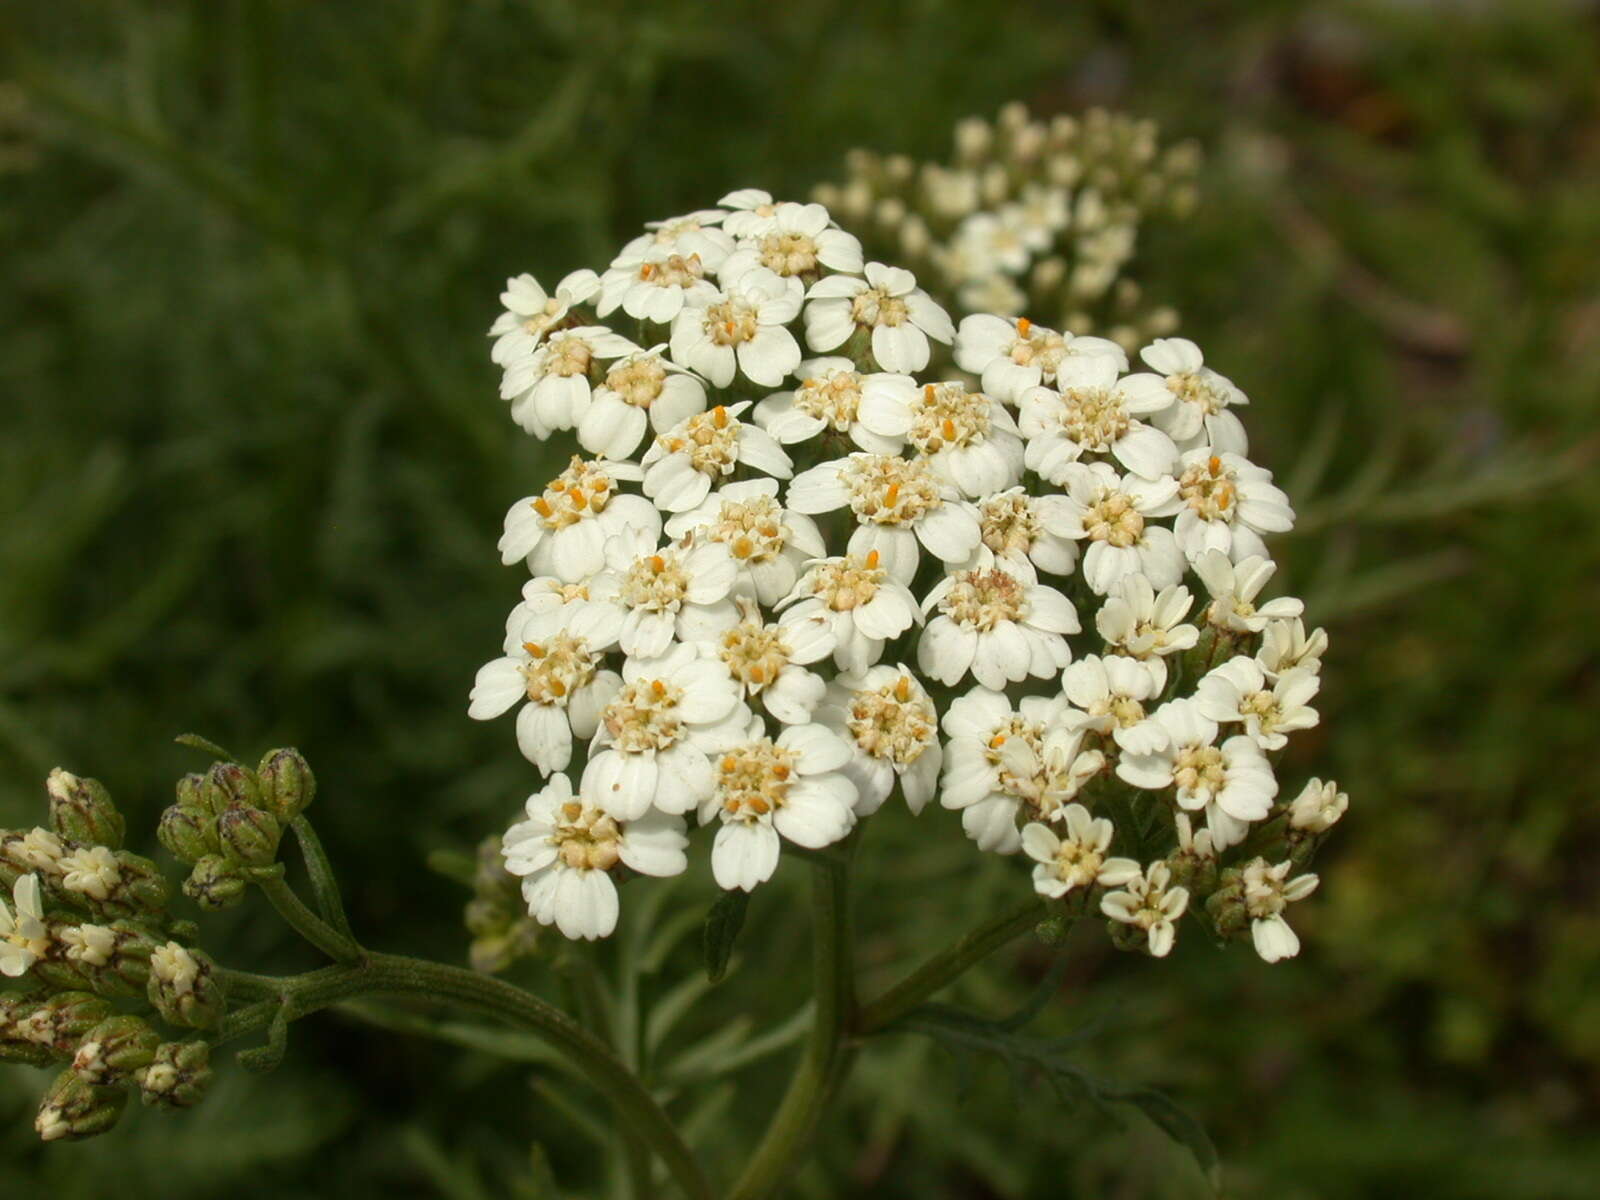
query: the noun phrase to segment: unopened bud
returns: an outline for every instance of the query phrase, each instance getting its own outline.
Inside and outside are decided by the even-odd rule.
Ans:
[[[1230,868],[1222,872],[1217,889],[1206,902],[1205,908],[1219,937],[1230,938],[1241,934],[1250,923],[1246,904],[1244,883],[1238,868]]]
[[[53,994],[29,1014],[16,1022],[16,1034],[22,1038],[39,1045],[50,1047],[63,1054],[68,1053],[85,1033],[112,1015],[114,1010],[106,1000],[87,992],[71,991]]]
[[[35,1127],[42,1140],[83,1139],[105,1132],[116,1124],[127,1099],[127,1092],[121,1088],[95,1086],[69,1069],[59,1075],[43,1098],[36,1118]]]
[[[178,806],[189,810],[209,811],[206,789],[207,776],[195,773],[189,773],[182,777],[176,785],[176,802]]]
[[[73,1070],[89,1084],[108,1085],[128,1079],[150,1064],[160,1043],[160,1036],[141,1018],[129,1014],[109,1017],[88,1031],[80,1042],[72,1063]]]
[[[151,913],[164,912],[170,897],[170,887],[166,878],[154,862],[147,858],[124,851],[117,851],[116,858],[121,883],[119,899]]]
[[[279,821],[270,812],[241,805],[234,805],[226,810],[217,820],[217,830],[225,855],[249,866],[257,867],[270,865],[276,858],[281,831]]]
[[[189,877],[183,885],[184,894],[208,911],[218,911],[234,906],[242,900],[248,885],[240,866],[221,855],[207,855],[196,861]]]
[[[217,834],[216,818],[205,808],[198,809],[175,803],[163,812],[157,830],[157,836],[163,846],[183,863],[192,864],[206,855],[220,852],[221,846]]]
[[[78,777],[58,767],[52,770],[46,782],[49,803],[51,827],[59,836],[73,841],[117,849],[122,846],[125,832],[125,820],[115,807],[106,788],[97,780]]]
[[[218,763],[212,766],[206,778],[204,792],[206,805],[217,817],[236,803],[258,808],[262,800],[260,786],[253,773],[237,763]]]
[[[187,949],[174,941],[155,949],[151,957],[148,996],[151,1003],[170,1023],[198,1028],[211,1028],[220,1022],[225,1010],[225,988],[210,958],[201,951]]]
[[[271,813],[283,824],[289,823],[312,803],[316,792],[315,776],[305,758],[296,748],[286,748],[268,752],[261,761],[257,772],[261,791],[261,806]]]
[[[156,1049],[153,1060],[138,1078],[143,1104],[174,1109],[192,1107],[202,1099],[211,1082],[212,1072],[209,1063],[209,1045],[203,1041],[166,1042]]]

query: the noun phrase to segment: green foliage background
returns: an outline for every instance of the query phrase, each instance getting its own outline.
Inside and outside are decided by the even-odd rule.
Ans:
[[[954,120],[1019,97],[1044,114],[1105,102],[1205,145],[1204,203],[1186,226],[1149,229],[1138,273],[1249,395],[1253,447],[1289,487],[1304,519],[1280,550],[1290,582],[1332,633],[1320,727],[1288,769],[1339,777],[1354,807],[1320,867],[1325,887],[1295,914],[1307,952],[1276,968],[1191,940],[1163,965],[1111,955],[1098,935],[1080,938],[1045,1031],[1086,1031],[1082,1060],[1100,1075],[1167,1088],[1203,1119],[1223,1152],[1227,1195],[1580,1197],[1600,1178],[1600,951],[1594,749],[1600,714],[1600,488],[1594,467],[1600,376],[1600,36],[1592,3],[1148,5],[905,0],[877,4],[459,0],[316,4],[277,0],[19,0],[0,14],[0,825],[32,823],[53,764],[102,777],[145,830],[193,759],[170,739],[190,726],[243,749],[298,743],[324,782],[315,814],[344,877],[357,924],[375,945],[460,959],[460,888],[423,863],[501,826],[535,781],[504,728],[465,720],[465,692],[517,587],[492,550],[506,504],[545,476],[540,449],[507,422],[483,339],[504,276],[601,264],[641,220],[702,206],[736,185],[799,196],[855,145],[940,156]],[[140,1114],[86,1146],[38,1147],[28,1124],[41,1077],[12,1067],[0,1074],[0,1191],[17,1196],[127,1196],[538,1195],[529,1146],[541,1142],[562,1179],[596,1180],[596,1153],[517,1068],[329,1016],[294,1029],[289,1065],[263,1080],[225,1069],[209,1103],[182,1119]],[[904,1036],[873,1045],[796,1194],[936,1197],[1202,1196],[1199,1174],[1138,1118],[1122,1129]],[[1023,884],[1020,872],[979,862],[948,813],[873,826],[876,900],[861,910],[866,967],[877,979]],[[754,902],[734,972],[685,1017],[685,1046],[742,1013],[763,1029],[790,1017],[803,994],[801,879],[792,864]],[[725,1170],[781,1088],[781,1055],[716,1079],[699,1140]],[[210,921],[207,941],[226,961],[293,968],[310,962],[256,911]],[[1022,1001],[1048,961],[1040,946],[1005,957],[957,990],[976,1007],[1002,1013]],[[660,985],[699,969],[692,940],[667,954]],[[667,903],[703,913],[710,881],[696,874]]]

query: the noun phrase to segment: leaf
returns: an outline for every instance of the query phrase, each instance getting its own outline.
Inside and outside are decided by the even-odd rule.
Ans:
[[[712,906],[706,918],[703,939],[707,978],[713,984],[720,982],[725,976],[732,953],[745,919],[750,897],[748,892],[735,890],[724,892]]]
[[[178,736],[174,739],[176,743],[211,755],[216,759],[226,762],[240,762],[231,752],[201,735],[194,733],[186,733]]]
[[[1087,1102],[1109,1115],[1114,1115],[1111,1106],[1119,1103],[1135,1106],[1174,1141],[1190,1153],[1213,1189],[1219,1187],[1220,1165],[1216,1148],[1197,1119],[1159,1090],[1145,1085],[1119,1085],[1098,1079],[1067,1059],[1066,1054],[1099,1031],[1100,1021],[1060,1038],[1038,1038],[1020,1035],[1014,1022],[1031,1017],[1031,1001],[1015,1016],[996,1022],[952,1007],[930,1004],[915,1010],[899,1023],[898,1028],[930,1035],[955,1054],[961,1080],[968,1081],[972,1057],[980,1052],[1000,1059],[1010,1073],[1014,1088],[1020,1091],[1030,1076],[1042,1076],[1063,1103]]]

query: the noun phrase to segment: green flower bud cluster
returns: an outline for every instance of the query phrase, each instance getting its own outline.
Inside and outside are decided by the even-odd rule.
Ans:
[[[1132,348],[1175,330],[1179,316],[1170,308],[1149,306],[1128,269],[1146,219],[1183,219],[1196,207],[1199,152],[1193,142],[1162,147],[1155,123],[1101,110],[1037,120],[1021,104],[1010,104],[992,122],[971,116],[955,126],[953,153],[946,162],[916,162],[905,155],[856,150],[847,155],[845,180],[816,187],[812,197],[827,206],[843,227],[860,238],[870,257],[904,264],[954,314],[977,311],[1026,316],[1076,334],[1099,333]]]
[[[536,950],[541,927],[529,915],[520,893],[519,881],[505,869],[498,836],[490,836],[478,846],[473,898],[466,906],[463,919],[472,939],[469,950],[469,959],[474,969],[489,974],[498,973]]]
[[[22,972],[16,987],[0,992],[0,1062],[64,1068],[43,1096],[35,1126],[43,1140],[85,1138],[112,1128],[135,1090],[148,1105],[175,1109],[198,1103],[209,1081],[209,1046],[203,1041],[165,1041],[153,1021],[191,1028],[215,1029],[226,1012],[226,997],[220,973],[206,954],[189,946],[195,927],[167,915],[169,887],[154,863],[124,849],[125,822],[102,783],[57,769],[47,779],[50,826],[0,831],[0,883],[13,892],[12,928],[24,929]],[[259,803],[293,808],[292,795],[309,796],[306,775],[286,782],[284,769],[295,770],[294,761],[274,764],[264,783],[259,772],[231,782]]]
[[[235,762],[216,762],[205,775],[191,774],[178,782],[176,802],[163,813],[158,829],[159,840],[177,859],[193,867],[183,892],[205,909],[214,911],[230,907],[242,900],[252,870],[273,865],[285,827],[315,798],[315,778],[300,752],[288,748],[270,751],[253,771]]]

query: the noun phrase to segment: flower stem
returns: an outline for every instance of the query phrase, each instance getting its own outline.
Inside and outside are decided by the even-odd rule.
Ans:
[[[257,884],[286,923],[308,941],[337,962],[354,963],[362,957],[362,949],[353,938],[339,932],[311,911],[279,874],[264,874],[256,879]]]
[[[1036,896],[987,920],[927,960],[908,976],[875,999],[862,1006],[854,1028],[858,1034],[878,1033],[914,1009],[989,955],[1036,925],[1046,914],[1045,906]]]
[[[285,1017],[292,1020],[327,1007],[368,995],[410,996],[448,1004],[499,1019],[539,1037],[557,1051],[612,1104],[619,1117],[660,1157],[672,1177],[690,1200],[712,1200],[715,1194],[708,1179],[663,1110],[635,1075],[601,1041],[557,1009],[525,991],[496,978],[457,967],[394,955],[358,951],[359,960],[277,981]],[[260,1002],[232,1014],[227,1032],[230,1039],[267,1025],[279,1006]]]
[[[854,1017],[853,952],[849,902],[849,853],[855,845],[852,838],[843,860],[813,859],[813,976],[815,1007],[810,1038],[790,1084],[761,1141],[729,1195],[729,1200],[755,1200],[769,1195],[787,1178],[797,1158],[806,1150],[828,1100],[845,1075],[854,1050],[846,1043]]]

